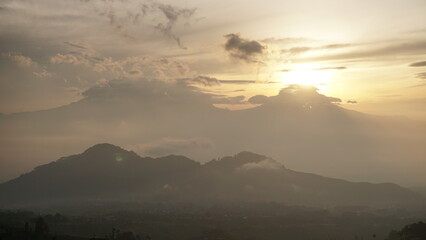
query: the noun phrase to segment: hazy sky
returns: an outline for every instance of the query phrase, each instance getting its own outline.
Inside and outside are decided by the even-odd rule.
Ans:
[[[82,98],[82,92],[94,85],[106,83],[113,79],[128,78],[137,81],[141,79],[153,79],[165,81],[201,76],[223,80],[237,80],[223,84],[203,84],[202,90],[232,96],[245,96],[237,105],[221,105],[230,108],[251,107],[245,100],[257,94],[275,95],[288,84],[313,84],[324,94],[342,99],[345,107],[375,114],[402,115],[417,119],[426,119],[426,17],[426,2],[422,0],[386,0],[364,1],[332,0],[310,1],[304,0],[228,1],[195,1],[73,0],[69,1],[59,0],[1,0],[0,8],[0,113],[11,113],[51,108],[69,103]]]
[[[169,1],[119,0],[0,0],[0,182],[10,179],[39,165],[53,161],[63,156],[77,153],[94,144],[108,142],[137,152],[143,156],[161,156],[169,154],[182,154],[202,162],[246,150],[273,157],[292,169],[359,181],[392,181],[414,185],[424,185],[426,126],[426,0],[385,0],[363,1],[333,0],[244,1],[204,0]],[[379,115],[395,115],[404,117],[376,117]]]

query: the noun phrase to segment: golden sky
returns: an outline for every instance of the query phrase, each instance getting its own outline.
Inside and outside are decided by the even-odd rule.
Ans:
[[[380,115],[400,115],[415,119],[426,120],[426,2],[422,0],[388,0],[366,1],[332,0],[309,1],[305,0],[227,1],[220,0],[212,1],[133,1],[96,0],[78,1],[37,0],[17,1],[9,0],[1,2],[0,9],[0,112],[7,113],[45,109],[61,106],[83,98],[82,92],[97,84],[104,84],[114,79],[177,81],[181,79],[195,79],[200,76],[194,83],[203,91],[234,98],[234,103],[218,104],[218,106],[234,109],[251,107],[248,98],[257,95],[276,95],[283,87],[293,84],[303,84],[314,85],[323,94],[341,99],[341,105],[347,108]]]
[[[426,84],[426,0],[310,0],[214,0],[3,0],[0,6],[0,182],[66,155],[77,153],[94,144],[105,142],[119,145],[145,156],[163,156],[169,154],[181,154],[201,161],[205,161],[247,150],[273,157],[292,169],[352,180],[381,182],[394,181],[406,184],[424,184],[425,154]]]

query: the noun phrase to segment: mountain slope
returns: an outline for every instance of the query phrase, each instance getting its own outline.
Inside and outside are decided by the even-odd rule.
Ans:
[[[268,157],[248,152],[242,152],[236,155],[211,161],[203,165],[182,156],[170,156],[158,158],[143,158],[132,152],[110,144],[98,144],[79,154],[62,158],[54,162],[37,167],[31,172],[0,185],[0,204],[7,206],[32,205],[100,200],[105,201],[196,201],[210,203],[228,201],[259,202],[283,202],[289,204],[319,206],[354,205],[389,206],[403,205],[408,206],[420,203],[423,199],[418,195],[395,184],[381,184],[357,183],[289,170],[280,163]]]
[[[204,162],[217,156],[225,156],[247,149],[255,152],[266,153],[276,159],[286,159],[287,167],[298,170],[357,181],[368,181],[381,182],[393,181],[406,185],[419,185],[426,181],[424,157],[426,150],[423,146],[426,141],[426,124],[405,119],[375,116],[347,110],[334,102],[338,100],[320,94],[314,88],[293,86],[281,90],[278,95],[269,97],[259,106],[244,110],[230,111],[214,107],[218,96],[200,92],[179,84],[164,84],[157,82],[148,82],[141,84],[117,80],[111,82],[106,86],[95,86],[84,93],[85,98],[75,103],[49,110],[6,115],[0,118],[0,182],[15,177],[21,172],[28,171],[35,166],[46,163],[46,159],[56,159],[98,142],[113,142],[129,148],[142,155],[155,157],[173,154],[184,155]]]

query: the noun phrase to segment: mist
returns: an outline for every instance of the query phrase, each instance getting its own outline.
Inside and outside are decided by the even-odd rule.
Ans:
[[[425,239],[426,217],[426,94],[426,61],[425,1],[378,0],[373,2],[345,0],[230,1],[110,0],[0,0],[0,239],[17,240],[27,239],[88,240],[223,239]]]

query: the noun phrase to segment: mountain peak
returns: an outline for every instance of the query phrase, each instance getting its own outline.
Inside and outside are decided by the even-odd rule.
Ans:
[[[121,147],[108,143],[101,143],[99,144],[93,145],[93,146],[87,149],[82,153],[84,154],[103,153],[120,152],[129,152],[126,150],[121,148]]]
[[[89,159],[93,162],[103,162],[112,160],[116,162],[122,162],[123,160],[127,160],[135,158],[140,158],[137,154],[131,151],[126,150],[118,146],[112,144],[106,143],[100,143],[102,144],[97,144],[85,150],[81,155],[82,159],[86,161]]]
[[[234,156],[236,158],[250,159],[257,160],[263,160],[268,157],[266,157],[266,156],[251,152],[247,151],[243,151],[239,153]]]

